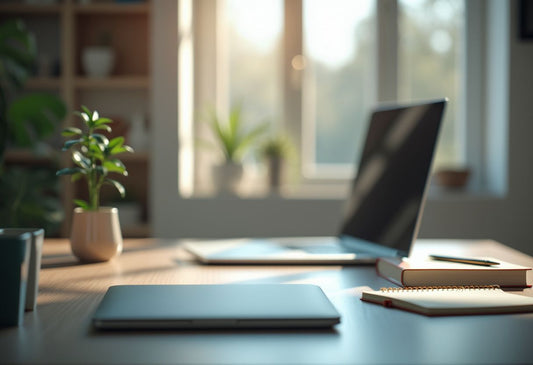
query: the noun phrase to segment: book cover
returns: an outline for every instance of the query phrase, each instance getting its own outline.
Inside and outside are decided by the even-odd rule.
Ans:
[[[528,282],[528,270],[530,273],[531,268],[520,266],[490,258],[482,258],[497,261],[501,264],[492,266],[483,266],[452,262],[446,262],[433,260],[429,258],[425,259],[408,259],[380,258],[377,262],[376,266],[377,274],[400,286],[440,286],[463,285],[498,285],[502,287],[526,287],[531,286]]]

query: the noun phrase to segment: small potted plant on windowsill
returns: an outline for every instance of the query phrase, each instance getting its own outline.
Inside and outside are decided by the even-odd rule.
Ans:
[[[231,109],[228,120],[224,121],[218,117],[215,111],[211,110],[208,123],[212,133],[217,141],[218,146],[221,150],[224,156],[223,162],[213,166],[212,175],[215,186],[219,194],[226,195],[235,195],[243,175],[243,160],[244,156],[261,135],[266,131],[267,124],[263,123],[250,129],[246,129],[242,116],[242,107],[236,106]]]
[[[283,167],[286,160],[293,156],[294,152],[293,144],[288,136],[280,133],[270,136],[262,145],[260,151],[261,155],[266,161],[268,172],[268,185],[271,193],[278,193],[280,189],[282,177]]]
[[[112,132],[109,124],[113,121],[108,118],[101,118],[96,110],[91,112],[87,107],[82,106],[82,111],[75,113],[82,118],[86,130],[73,127],[66,128],[61,135],[74,138],[66,141],[63,150],[71,150],[74,166],[57,171],[57,175],[71,175],[71,181],[74,182],[80,179],[86,179],[88,190],[89,201],[77,199],[73,200],[78,206],[74,211],[70,240],[72,252],[82,261],[90,262],[107,261],[122,251],[122,239],[117,208],[100,206],[100,191],[103,185],[110,185],[115,187],[123,198],[125,194],[125,189],[122,184],[108,176],[111,172],[127,176],[126,166],[115,156],[125,152],[133,152],[132,148],[124,144],[124,137],[120,136],[110,139],[97,131],[103,131]]]

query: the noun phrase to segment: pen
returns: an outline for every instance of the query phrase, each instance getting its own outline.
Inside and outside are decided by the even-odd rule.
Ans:
[[[430,255],[430,258],[434,260],[453,262],[460,263],[478,265],[485,266],[489,266],[498,265],[501,263],[497,262],[488,260],[469,258],[456,257],[448,256],[434,255]]]

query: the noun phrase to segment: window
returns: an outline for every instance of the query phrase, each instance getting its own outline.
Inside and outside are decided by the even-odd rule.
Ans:
[[[281,61],[283,22],[283,2],[279,0],[246,0],[227,0],[220,10],[219,23],[219,36],[222,42],[218,45],[220,58],[218,59],[217,76],[221,85],[221,95],[217,95],[219,109],[228,110],[231,105],[243,104],[246,108],[248,118],[254,121],[279,118],[282,111],[282,86]]]
[[[459,109],[465,97],[461,92],[460,86],[464,71],[461,66],[464,46],[463,38],[464,20],[464,1],[450,0],[427,1],[413,0],[400,0],[399,33],[399,54],[398,71],[399,79],[399,100],[413,100],[431,97],[447,96],[450,100],[443,123],[435,164],[439,166],[446,165],[455,165],[464,162],[459,143],[461,130],[460,123],[465,123],[460,119]]]
[[[375,80],[373,76],[375,69],[376,50],[375,27],[375,5],[373,0],[352,1],[348,0],[321,1],[303,0],[303,52],[306,62],[302,92],[303,96],[302,125],[302,150],[304,175],[311,178],[320,176],[347,177],[353,173],[354,158],[360,149],[364,134],[368,108],[375,103],[374,88]]]
[[[464,164],[467,158],[464,151],[464,121],[461,117],[465,96],[461,87],[466,54],[464,16],[466,9],[464,0],[404,0],[392,1],[370,0],[199,0],[193,2],[195,25],[195,110],[200,110],[208,104],[215,105],[220,112],[227,112],[232,105],[241,104],[248,120],[255,124],[266,120],[289,131],[299,150],[298,174],[292,182],[300,184],[347,181],[352,175],[364,137],[370,108],[378,102],[409,101],[447,96],[450,101],[436,157],[436,166]],[[201,182],[214,160],[204,151],[196,150],[194,165],[196,180]],[[200,126],[195,125],[195,135],[205,133]]]

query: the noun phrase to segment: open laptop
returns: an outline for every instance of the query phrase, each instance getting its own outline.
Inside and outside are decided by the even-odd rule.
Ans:
[[[226,285],[120,285],[110,287],[93,315],[92,322],[94,327],[100,329],[177,329],[210,328],[269,328],[292,327],[330,327],[340,322],[340,315],[319,286],[304,284],[228,284]]]
[[[378,257],[406,257],[417,234],[427,191],[432,163],[444,110],[447,100],[443,99],[408,105],[382,106],[372,112],[357,174],[354,179],[350,195],[347,199],[344,217],[338,237],[307,237],[256,239],[234,239],[203,241],[189,241],[184,246],[201,262],[211,264],[347,264],[374,263]]]

